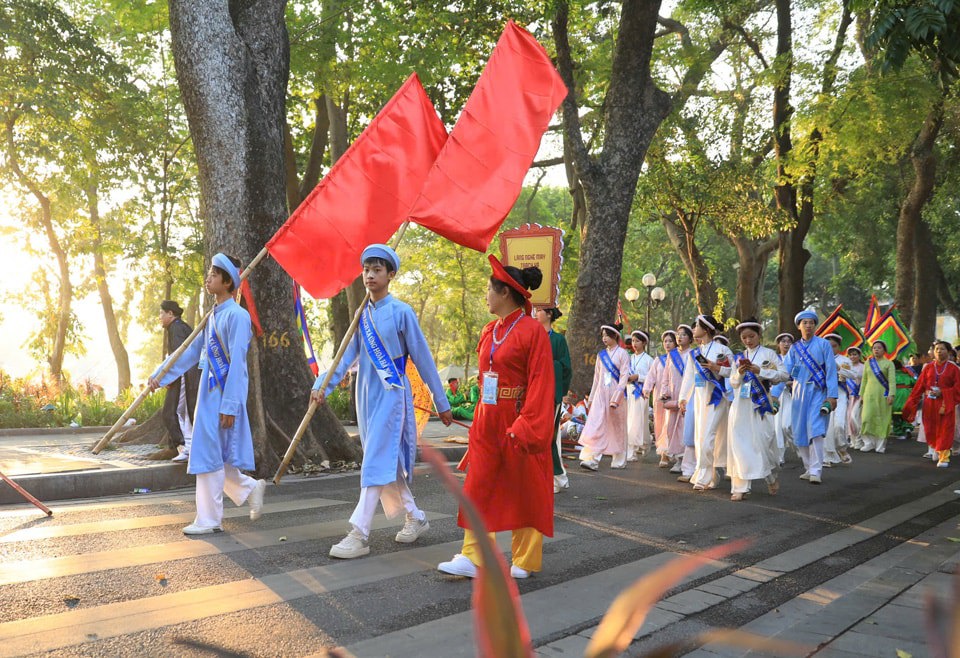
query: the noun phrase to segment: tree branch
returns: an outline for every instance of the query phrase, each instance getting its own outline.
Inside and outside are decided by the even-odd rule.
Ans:
[[[732,30],[741,35],[745,43],[757,57],[765,70],[769,69],[769,64],[763,54],[758,43],[749,34],[742,25],[727,23],[727,27]]]
[[[564,164],[565,161],[563,156],[557,156],[559,157],[550,158],[538,161],[534,161],[529,168],[541,168],[555,166],[559,165]]]
[[[659,31],[654,34],[654,39],[673,34],[679,34],[681,43],[684,48],[692,48],[692,42],[690,38],[688,28],[678,21],[669,17],[658,16],[657,23],[666,29]]]
[[[569,14],[569,4],[567,0],[558,0],[556,11],[552,24],[557,56],[558,71],[569,92],[562,104],[562,119],[567,146],[571,151],[572,159],[578,178],[589,183],[594,179],[595,164],[584,142],[580,122],[574,74],[574,67],[569,40],[568,24]]]

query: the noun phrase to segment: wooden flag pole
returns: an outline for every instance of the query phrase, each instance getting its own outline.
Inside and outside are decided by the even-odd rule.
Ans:
[[[52,516],[53,512],[37,499],[25,490],[10,478],[1,472],[0,473],[0,479],[1,479],[8,484],[16,491],[23,496],[26,500],[34,505],[44,512],[48,516]]]
[[[132,415],[135,411],[152,392],[146,385],[138,396],[121,416],[92,449],[93,454],[98,454],[109,444],[116,433]],[[212,306],[203,317],[193,331],[167,359],[157,375],[158,380],[162,378],[196,338],[203,330],[213,311]],[[265,246],[240,274],[241,283],[248,277],[253,268],[259,264],[269,253]]]
[[[356,311],[349,327],[343,338],[331,364],[327,370],[319,390],[325,391],[331,380],[334,372],[342,359],[345,352],[357,329],[362,313],[371,297],[368,290]],[[301,421],[296,432],[291,441],[273,479],[274,484],[279,484],[290,464],[297,448],[319,404],[311,400],[305,415]],[[396,250],[400,243],[409,224],[409,219],[401,225],[390,246]]]

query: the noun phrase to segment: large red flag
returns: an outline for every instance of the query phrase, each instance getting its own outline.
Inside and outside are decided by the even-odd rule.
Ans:
[[[436,162],[430,171],[417,202],[410,214],[410,219],[453,241],[481,252],[485,251],[519,195],[524,179],[554,112],[567,94],[567,89],[542,46],[526,31],[510,20],[504,31]]]
[[[266,245],[271,256],[315,298],[330,298],[351,283],[360,273],[359,259],[363,249],[371,243],[386,242],[404,220],[412,207],[430,169],[447,138],[446,130],[421,85],[417,75],[413,74],[409,78]]]

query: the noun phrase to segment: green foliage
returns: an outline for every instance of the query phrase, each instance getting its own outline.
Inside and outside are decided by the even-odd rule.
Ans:
[[[960,61],[960,5],[953,0],[881,0],[877,5],[867,42],[869,47],[881,49],[885,70],[898,70],[905,65],[911,54],[915,53],[934,64],[934,69],[944,84],[948,84],[957,78]]]
[[[124,392],[114,401],[107,400],[102,389],[88,382],[75,387],[66,384],[58,390],[45,384],[36,384],[23,379],[12,378],[0,370],[0,428],[21,428],[66,427],[74,423],[85,427],[113,425],[138,394],[130,390]],[[157,392],[147,398],[133,416],[139,422],[144,422],[163,406],[164,392]]]

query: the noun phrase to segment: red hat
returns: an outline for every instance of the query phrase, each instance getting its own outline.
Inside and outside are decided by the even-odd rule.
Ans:
[[[493,278],[507,285],[521,294],[525,299],[524,307],[525,311],[528,315],[532,313],[532,306],[529,300],[533,294],[526,289],[510,275],[502,264],[492,253],[488,257],[492,270],[492,274]]]

